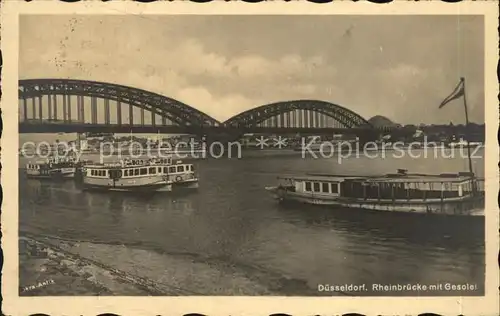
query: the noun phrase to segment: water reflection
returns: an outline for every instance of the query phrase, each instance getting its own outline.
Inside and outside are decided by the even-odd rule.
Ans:
[[[68,207],[80,205],[84,202],[87,208],[96,212],[106,213],[110,212],[117,221],[119,220],[119,214],[134,212],[152,212],[167,211],[187,215],[194,212],[195,208],[192,193],[187,192],[175,194],[171,193],[167,194],[163,193],[149,196],[142,196],[139,194],[132,194],[120,192],[79,192],[71,189],[65,190],[52,186],[42,186],[47,201],[54,202],[53,200],[61,201]],[[39,191],[33,191],[29,193],[35,196],[40,196]],[[142,214],[146,216],[150,214]]]
[[[456,249],[458,247],[476,247],[484,245],[484,217],[441,217],[412,214],[387,214],[379,212],[358,211],[350,209],[342,209],[336,210],[312,206],[284,205],[276,205],[280,212],[286,220],[296,225],[313,226],[319,229],[329,229],[333,227],[336,231],[345,232],[351,235],[364,236],[373,240],[383,240],[400,241],[408,244],[419,245],[429,245]]]
[[[124,207],[124,202],[123,198],[120,197],[115,195],[110,195],[108,200],[106,201],[108,202],[107,209],[109,210],[112,221],[118,224],[119,224],[121,220]]]

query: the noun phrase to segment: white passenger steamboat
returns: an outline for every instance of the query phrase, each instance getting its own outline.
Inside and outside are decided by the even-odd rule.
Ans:
[[[281,184],[277,186],[265,188],[277,199],[281,202],[291,201],[317,205],[322,205],[334,208],[413,213],[472,216],[484,216],[484,191],[481,187],[482,180],[469,173],[430,175],[420,174],[409,174],[404,170],[399,170],[397,174],[391,174],[380,176],[313,175],[303,176],[279,177]]]
[[[75,159],[70,157],[58,157],[56,156],[45,159],[27,163],[25,169],[26,176],[29,178],[48,179],[74,179],[77,168],[77,163]]]
[[[86,165],[83,172],[83,185],[85,189],[90,190],[119,191],[137,191],[141,192],[158,191],[172,191],[173,186],[178,186],[192,188],[198,188],[198,181],[192,164],[184,164],[179,161],[174,165],[171,158],[153,158],[151,159],[128,159],[113,163]]]

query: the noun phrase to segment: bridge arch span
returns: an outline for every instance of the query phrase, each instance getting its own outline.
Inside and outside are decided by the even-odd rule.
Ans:
[[[153,92],[118,84],[86,80],[64,79],[27,79],[19,80],[19,85],[18,89],[19,99],[35,98],[50,95],[65,95],[89,97],[94,97],[121,102],[144,109],[160,116],[168,119],[181,126],[193,125],[200,126],[219,126],[220,122],[206,114],[190,106],[179,101]]]
[[[371,124],[361,116],[353,111],[339,105],[319,100],[295,100],[291,101],[278,102],[264,105],[258,107],[241,113],[229,119],[222,123],[224,126],[244,128],[245,127],[254,127],[261,123],[274,117],[299,110],[314,112],[331,118],[338,122],[345,128],[354,128],[361,127],[372,128]]]

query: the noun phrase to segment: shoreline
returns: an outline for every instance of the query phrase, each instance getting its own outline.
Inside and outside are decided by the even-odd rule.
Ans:
[[[20,281],[19,296],[91,295],[110,296],[117,295],[140,296],[233,295],[302,295],[310,296],[319,294],[302,280],[290,279],[277,273],[257,267],[241,266],[224,258],[206,258],[191,254],[170,254],[141,249],[121,244],[112,244],[101,242],[71,240],[57,237],[21,232],[20,241]],[[349,295],[345,293],[336,293],[332,295]]]
[[[34,237],[28,234],[29,237],[19,236],[20,250],[20,272],[19,295],[24,296],[91,295],[114,295],[113,292],[119,290],[122,295],[153,295],[155,290],[149,288],[144,284],[108,267],[99,263],[65,251],[54,243],[41,241],[40,237]]]

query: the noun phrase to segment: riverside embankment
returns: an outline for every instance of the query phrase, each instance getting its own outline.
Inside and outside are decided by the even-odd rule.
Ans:
[[[264,272],[259,273],[255,271],[250,275],[228,264],[213,261],[205,262],[200,258],[194,258],[181,254],[160,254],[122,245],[60,239],[53,237],[24,233],[20,240],[21,275],[19,292],[21,296],[72,295],[221,295],[233,295],[239,292],[243,295],[263,295],[292,294],[290,290],[304,291],[306,287],[298,280],[290,280]]]

